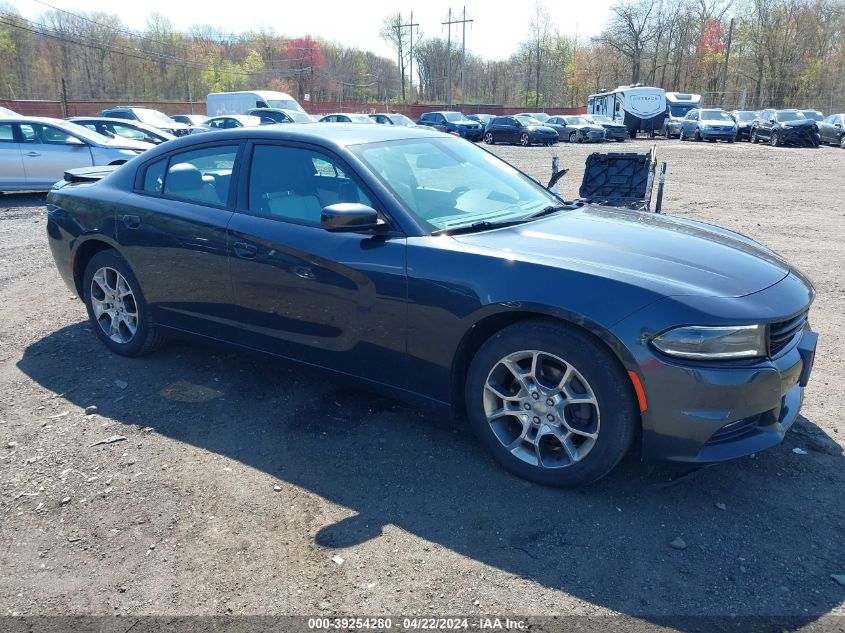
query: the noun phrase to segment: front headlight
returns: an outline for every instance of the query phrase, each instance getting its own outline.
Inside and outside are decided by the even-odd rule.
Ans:
[[[763,357],[767,355],[766,328],[763,324],[739,326],[685,326],[672,329],[658,335],[651,340],[651,344],[658,350],[667,355],[679,358],[702,360],[737,359]]]

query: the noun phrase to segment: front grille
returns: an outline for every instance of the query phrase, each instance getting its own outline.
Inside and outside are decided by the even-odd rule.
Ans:
[[[770,324],[769,329],[769,356],[775,356],[786,348],[804,328],[808,319],[808,311],[805,311],[800,314],[788,320]]]
[[[760,422],[762,415],[756,415],[751,417],[742,419],[728,424],[723,427],[713,434],[706,444],[710,445],[724,443],[739,439],[753,432]]]

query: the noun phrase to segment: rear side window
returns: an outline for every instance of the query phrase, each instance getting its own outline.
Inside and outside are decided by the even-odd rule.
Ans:
[[[152,193],[162,193],[165,173],[168,161],[167,157],[153,163],[147,167],[144,178],[143,187],[144,191]]]
[[[164,165],[165,159],[152,164],[147,169],[144,179],[144,190],[153,193],[161,193],[166,196],[214,206],[225,206],[228,200],[234,163],[238,150],[238,145],[219,146],[184,152],[170,156],[165,172]],[[164,172],[163,182],[159,184],[162,172]]]
[[[14,137],[13,128],[11,123],[0,123],[0,142],[11,143],[15,143]]]

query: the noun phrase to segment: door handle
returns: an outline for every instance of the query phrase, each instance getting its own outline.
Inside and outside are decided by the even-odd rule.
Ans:
[[[240,241],[233,244],[233,250],[237,256],[246,259],[254,259],[257,253],[257,246],[247,242]]]
[[[39,152],[31,151],[30,151],[26,153],[26,156],[33,157],[37,157],[41,155]]]
[[[122,219],[125,226],[130,229],[136,229],[141,225],[141,220],[139,216],[135,215],[124,215]]]

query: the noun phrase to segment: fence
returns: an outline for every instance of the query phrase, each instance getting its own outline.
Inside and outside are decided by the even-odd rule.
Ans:
[[[65,107],[61,101],[35,100],[0,100],[0,105],[23,115],[62,118],[66,116],[85,116],[98,115],[101,110],[109,107],[121,105],[131,105],[155,109],[169,115],[193,113],[205,114],[205,102],[135,101],[129,102],[68,100]],[[339,101],[337,102],[306,102],[302,104],[305,110],[312,114],[324,114],[332,112],[382,112],[386,111],[402,113],[415,120],[424,112],[442,110],[447,110],[446,104],[394,104],[371,101]],[[467,105],[455,104],[452,109],[469,113],[488,113],[494,115],[503,115],[537,110],[530,107],[506,107],[499,105]],[[540,108],[548,114],[581,114],[587,112],[585,107],[577,108]]]

